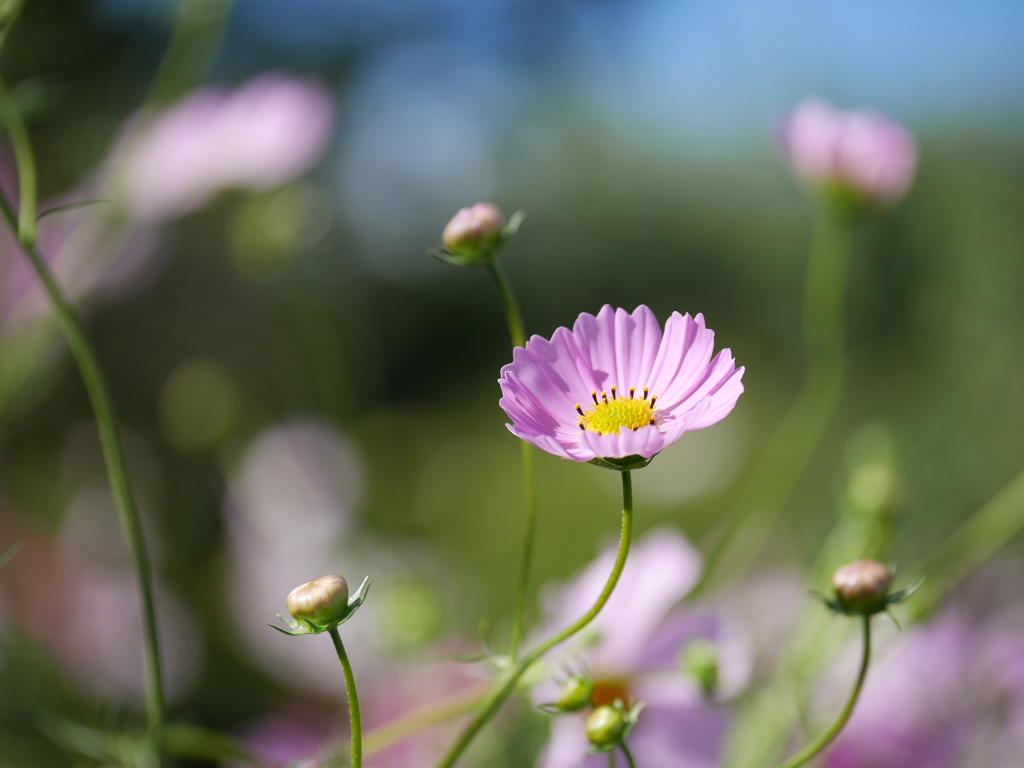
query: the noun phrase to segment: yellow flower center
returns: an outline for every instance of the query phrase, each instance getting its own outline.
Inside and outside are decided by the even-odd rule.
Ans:
[[[628,396],[617,396],[617,388],[612,386],[610,399],[607,392],[592,392],[593,404],[584,411],[580,404],[576,404],[576,410],[579,415],[578,424],[581,430],[588,430],[602,434],[617,434],[623,426],[635,431],[641,427],[655,424],[655,404],[657,397],[652,397],[648,401],[648,389],[644,388],[642,397],[637,397],[635,388],[630,389]]]

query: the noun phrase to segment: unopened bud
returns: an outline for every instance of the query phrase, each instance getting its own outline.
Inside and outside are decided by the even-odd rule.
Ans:
[[[706,639],[699,639],[690,643],[683,652],[682,665],[685,672],[699,683],[705,694],[712,695],[717,692],[719,681],[719,657],[717,645]]]
[[[572,676],[563,685],[554,706],[558,710],[564,712],[576,712],[582,709],[590,703],[594,687],[593,682],[587,678],[576,676]]]
[[[888,604],[887,598],[892,579],[892,574],[888,567],[876,560],[858,560],[835,570],[831,583],[837,601],[845,612],[868,615],[885,610]]]
[[[443,231],[442,240],[443,244],[450,254],[467,263],[485,260],[500,241],[505,223],[500,210],[494,205],[487,203],[477,203],[471,207],[461,209],[449,222]]]
[[[587,736],[591,744],[598,749],[613,747],[620,743],[627,729],[627,717],[621,708],[612,706],[600,706],[593,710],[587,717],[585,723]]]
[[[296,619],[320,627],[337,624],[350,612],[348,601],[349,593],[347,582],[341,574],[320,577],[297,587],[290,592],[286,601],[289,612]]]

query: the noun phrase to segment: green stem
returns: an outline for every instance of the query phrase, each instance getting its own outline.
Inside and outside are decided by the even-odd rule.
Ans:
[[[804,765],[831,743],[845,726],[851,716],[860,694],[865,680],[871,657],[871,643],[870,616],[863,616],[863,646],[861,664],[855,684],[840,715],[830,728],[823,733],[814,741],[779,768],[797,768]]]
[[[812,242],[804,289],[803,310],[804,336],[808,368],[800,391],[760,458],[736,503],[725,529],[708,555],[703,579],[691,595],[702,590],[711,582],[752,562],[767,539],[834,418],[845,385],[846,367],[843,338],[842,314],[850,251],[850,233],[847,221],[835,213],[821,211]]]
[[[522,637],[535,535],[536,498],[533,448],[523,440],[520,445],[525,491],[526,521],[510,643],[509,656],[513,663],[517,660]],[[526,342],[522,316],[511,283],[498,261],[494,259],[486,265],[499,291],[505,311],[512,347],[524,347]]]
[[[512,347],[525,347],[526,341],[522,317],[512,285],[499,262],[495,259],[487,263],[487,268],[493,279],[499,291],[505,311],[506,317],[508,323]]]
[[[636,768],[635,762],[630,750],[624,742],[620,746],[624,756],[625,756],[628,766],[628,768]]]
[[[513,692],[518,681],[533,664],[548,651],[584,629],[598,614],[609,599],[617,584],[628,555],[632,534],[633,505],[631,475],[629,471],[622,471],[623,506],[619,547],[616,559],[611,572],[598,598],[588,611],[574,623],[548,639],[529,652],[511,669],[504,676],[483,701],[477,713],[453,745],[437,764],[437,768],[451,768],[478,733],[492,718]]]
[[[362,738],[361,717],[357,689],[351,665],[339,634],[337,628],[333,627],[329,631],[343,670],[349,707],[351,735],[351,768],[360,768],[362,759]]]
[[[21,217],[19,222],[7,198],[0,192],[0,208],[9,225],[16,233],[23,250],[48,294],[81,376],[96,418],[97,428],[111,489],[122,530],[133,559],[140,587],[143,615],[147,718],[154,759],[160,762],[163,723],[165,719],[163,685],[151,565],[130,483],[112,401],[96,355],[73,309],[48,265],[34,246],[35,201],[34,192],[26,197],[26,182],[22,181]],[[0,100],[12,139],[25,130],[22,122],[0,80]],[[35,164],[28,138],[24,133],[25,146],[16,155],[20,178],[29,178],[34,188]],[[26,225],[26,211],[31,212],[31,225]]]
[[[36,237],[37,183],[36,167],[28,132],[3,79],[0,77],[0,104],[2,104],[3,117],[14,154],[18,177],[19,191],[19,203],[17,223],[12,225],[20,241],[27,246],[34,245]]]
[[[205,80],[221,46],[227,20],[234,0],[181,0],[173,23],[169,42],[144,100],[146,104],[166,104],[176,100],[189,90]]]

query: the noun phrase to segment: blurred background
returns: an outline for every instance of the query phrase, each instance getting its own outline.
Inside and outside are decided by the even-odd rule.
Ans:
[[[805,374],[800,305],[814,206],[786,166],[775,140],[783,117],[807,94],[880,110],[907,126],[919,140],[919,173],[905,202],[856,226],[845,317],[850,372],[840,411],[752,573],[720,598],[746,610],[758,644],[756,613],[774,600],[803,606],[805,575],[845,509],[867,509],[884,521],[884,557],[907,572],[1024,469],[1024,5],[1006,0],[927,2],[586,1],[341,0],[27,0],[0,63],[30,129],[40,166],[40,209],[99,198],[107,201],[43,219],[41,247],[81,306],[113,390],[157,575],[172,719],[252,739],[283,764],[342,734],[343,685],[329,643],[284,637],[267,628],[293,586],[329,571],[376,582],[364,612],[346,627],[372,722],[485,679],[486,672],[446,661],[507,638],[523,524],[519,449],[498,406],[498,369],[511,359],[502,309],[484,270],[455,269],[427,256],[452,213],[481,199],[529,216],[502,259],[518,291],[529,332],[544,335],[605,304],[704,314],[717,339],[745,368],[746,391],[731,417],[676,444],[635,477],[638,531],[670,526],[706,549]],[[117,525],[88,402],[77,372],[10,236],[0,237],[0,554],[19,540],[23,548],[0,572],[0,766],[104,765],[67,747],[43,726],[51,714],[98,728],[139,727],[142,679],[135,585]],[[537,624],[542,585],[571,578],[617,533],[618,483],[612,472],[538,455],[538,537],[528,620]],[[544,741],[545,719],[521,707],[480,743],[478,765],[530,765]],[[965,627],[1019,611],[1022,548],[1015,540],[971,589],[993,598],[990,613],[962,619]],[[943,765],[1019,765],[967,760],[976,743],[996,743],[974,733]],[[18,187],[7,145],[0,149],[0,181],[10,193]],[[400,761],[427,765],[445,738]],[[986,727],[1003,734],[1011,693]]]

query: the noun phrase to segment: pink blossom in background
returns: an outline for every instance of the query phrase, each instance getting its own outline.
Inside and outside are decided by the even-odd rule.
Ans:
[[[819,98],[807,98],[793,111],[785,122],[781,134],[782,146],[796,174],[813,186],[849,190],[875,203],[894,203],[905,195],[913,179],[917,163],[916,142],[906,129],[878,113],[866,111],[841,111]]]
[[[684,432],[710,426],[728,415],[742,391],[743,368],[737,368],[728,348],[712,358],[714,333],[705,327],[703,316],[672,314],[666,323],[664,336],[654,313],[643,304],[632,313],[605,305],[596,316],[582,312],[572,329],[557,328],[550,341],[536,335],[513,352],[513,362],[503,367],[499,381],[503,396],[499,403],[513,423],[507,426],[513,434],[556,456],[583,462],[598,458],[651,457],[678,440]]]
[[[636,543],[614,593],[592,625],[548,657],[548,666],[557,674],[566,669],[590,675],[601,698],[618,696],[646,703],[638,722],[627,741],[639,765],[649,768],[713,768],[719,765],[729,713],[717,699],[733,696],[744,688],[751,672],[751,653],[745,634],[721,611],[705,608],[672,609],[695,586],[701,571],[701,556],[683,536],[669,529],[655,529]],[[600,591],[615,559],[615,548],[608,548],[571,583],[545,597],[546,626],[543,637],[573,622],[589,608]],[[589,748],[581,715],[560,715],[553,718],[551,738],[538,765],[544,768],[605,768],[608,755],[588,755]],[[681,668],[678,655],[691,641],[701,638],[715,641],[720,653],[720,696],[711,701]],[[559,682],[551,680],[537,686],[532,697],[539,704],[556,700]]]
[[[214,86],[202,87],[162,113],[140,115],[123,138],[110,166],[117,198],[133,216],[145,220],[170,219],[197,210],[221,192],[233,188],[260,190],[282,185],[309,169],[323,154],[329,144],[333,125],[333,98],[327,86],[321,80],[272,72],[258,75],[230,92]]]

